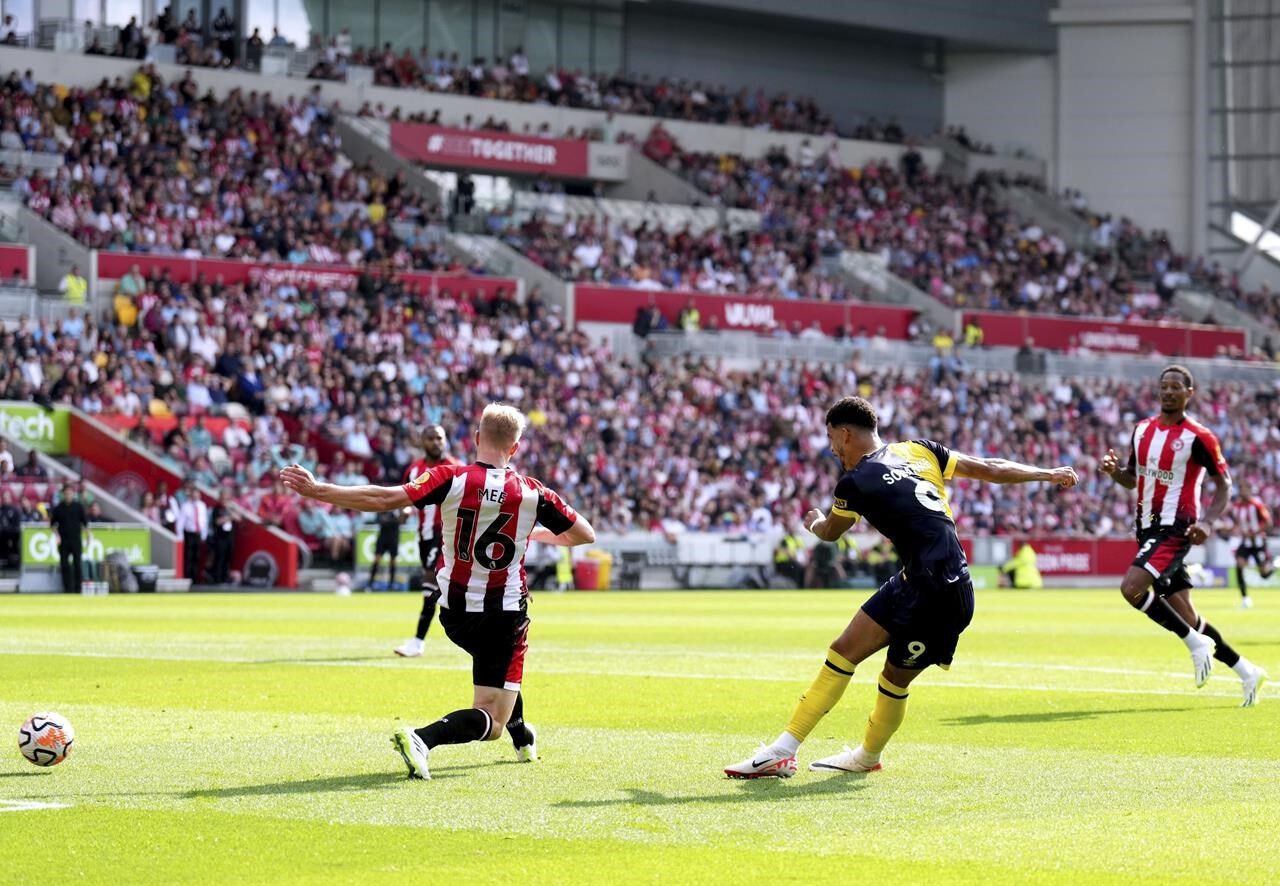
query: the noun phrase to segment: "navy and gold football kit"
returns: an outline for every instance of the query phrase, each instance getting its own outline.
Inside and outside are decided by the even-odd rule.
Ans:
[[[959,542],[944,483],[954,474],[956,458],[949,449],[934,441],[916,440],[888,444],[866,456],[840,478],[834,491],[832,514],[856,520],[862,518],[894,544],[904,569],[883,585],[861,609],[890,634],[888,661],[902,668],[923,668],[933,664],[946,668],[951,663],[960,633],[967,627],[973,615],[974,596],[965,555]]]

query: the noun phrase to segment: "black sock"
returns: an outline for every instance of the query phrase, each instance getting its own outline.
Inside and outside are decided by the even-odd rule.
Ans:
[[[506,725],[506,729],[513,742],[514,747],[518,749],[533,744],[533,737],[523,719],[523,703],[522,694],[518,692],[511,717]]]
[[[1248,598],[1248,593],[1243,566],[1238,565],[1236,569],[1236,575],[1238,583],[1238,587],[1242,598]]]
[[[375,584],[378,566],[376,561],[371,567],[370,576],[368,582],[371,585]]]
[[[1152,590],[1148,590],[1146,598],[1139,603],[1133,605],[1153,621],[1181,638],[1185,638],[1191,631],[1191,627],[1171,608],[1167,602]]]
[[[424,640],[428,632],[434,618],[437,605],[434,596],[424,596],[423,606],[420,614],[415,635],[418,640]]]
[[[457,710],[426,726],[414,731],[429,748],[447,744],[459,744],[486,739],[491,729],[492,721],[489,713],[475,708]]]
[[[395,562],[396,561],[392,560],[389,567],[389,577],[388,581],[389,585],[394,585],[395,581]]]
[[[1215,627],[1208,623],[1201,617],[1198,622],[1197,630],[1214,641],[1216,646],[1213,658],[1232,668],[1237,664],[1241,657],[1222,637]]]

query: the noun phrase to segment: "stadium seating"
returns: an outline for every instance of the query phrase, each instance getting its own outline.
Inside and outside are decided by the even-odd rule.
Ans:
[[[429,248],[408,245],[393,232],[393,223],[439,221],[440,209],[427,204],[398,177],[387,178],[354,163],[338,150],[331,110],[316,100],[274,102],[269,95],[234,91],[221,101],[202,94],[191,76],[167,84],[152,66],[143,66],[127,84],[121,79],[91,89],[71,90],[28,82],[14,73],[0,85],[0,93],[28,145],[65,153],[66,164],[51,175],[36,171],[18,176],[13,187],[29,207],[89,246],[106,249],[195,256],[272,259],[321,264],[362,264],[389,260],[399,267],[435,268],[441,257]],[[58,109],[42,118],[33,109],[51,103]]]
[[[1174,316],[1167,303],[1173,292],[1158,284],[1170,265],[1181,261],[1160,248],[1161,234],[1145,235],[1131,224],[1106,228],[1087,251],[1072,248],[1057,234],[1020,217],[996,199],[986,174],[964,184],[931,172],[909,153],[898,170],[882,162],[859,169],[842,169],[834,147],[804,145],[793,157],[780,148],[754,161],[735,155],[687,153],[659,123],[642,146],[646,155],[680,175],[724,205],[760,211],[762,229],[794,238],[814,229],[828,248],[880,253],[892,271],[949,306],[969,309],[1026,311],[1123,319],[1158,319]]]
[[[297,460],[340,482],[397,480],[409,456],[409,432],[429,422],[443,422],[463,455],[468,421],[488,399],[506,399],[527,411],[532,424],[520,467],[576,499],[593,501],[593,518],[602,530],[689,528],[735,530],[798,519],[807,507],[825,505],[833,478],[822,427],[822,412],[837,395],[858,390],[878,402],[887,438],[932,437],[952,441],[958,450],[1035,462],[1071,463],[1082,469],[1083,486],[1067,494],[1032,486],[1000,490],[956,484],[954,502],[962,532],[1008,534],[1028,529],[1093,536],[1129,533],[1130,496],[1095,475],[1093,462],[1109,445],[1122,449],[1125,425],[1150,408],[1148,387],[1112,380],[1026,382],[1004,374],[887,368],[871,362],[821,368],[778,363],[732,372],[713,362],[668,359],[659,364],[621,364],[533,297],[525,303],[408,297],[389,282],[362,296],[348,292],[176,287],[140,299],[143,309],[135,319],[110,327],[77,317],[69,329],[31,322],[0,337],[0,398],[71,403],[98,415],[180,417],[201,414],[241,417],[215,437],[186,428],[161,434],[135,428],[133,437],[205,482],[230,486],[241,503],[322,545],[325,531],[345,517],[283,508],[270,487],[275,470]],[[1248,476],[1264,496],[1280,492],[1280,403],[1268,387],[1206,385],[1196,412],[1221,438],[1237,476]]]

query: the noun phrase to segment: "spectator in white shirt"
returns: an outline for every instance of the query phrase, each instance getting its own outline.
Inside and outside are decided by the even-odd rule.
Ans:
[[[181,499],[176,510],[174,531],[183,538],[184,576],[195,584],[200,580],[199,571],[203,546],[208,537],[209,527],[209,511],[196,488],[194,481],[188,479],[181,490]]]

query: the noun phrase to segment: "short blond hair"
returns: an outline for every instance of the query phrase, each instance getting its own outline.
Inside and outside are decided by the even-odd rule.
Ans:
[[[482,440],[497,447],[508,448],[519,441],[526,426],[526,418],[518,409],[511,405],[500,403],[490,403],[484,408],[479,425],[479,434]]]

